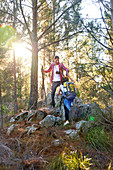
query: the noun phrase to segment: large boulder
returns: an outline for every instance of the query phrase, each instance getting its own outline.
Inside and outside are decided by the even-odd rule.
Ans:
[[[46,127],[46,128],[54,126],[56,122],[56,117],[52,115],[47,115],[43,120],[38,123],[42,126],[40,127]]]
[[[81,100],[77,97],[76,97],[73,103],[73,107],[72,105],[71,110],[69,114],[69,117],[71,121],[73,120],[77,121],[75,120],[80,120],[86,118],[94,116],[95,118],[101,111],[101,110],[98,104],[96,103],[83,104]]]
[[[90,127],[91,129],[93,122],[91,121],[80,120],[82,121],[78,121],[75,126],[78,131],[79,129],[82,133],[87,134]]]

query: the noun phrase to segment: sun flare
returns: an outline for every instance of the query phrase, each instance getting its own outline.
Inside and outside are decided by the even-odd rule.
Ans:
[[[23,58],[29,55],[30,55],[30,53],[28,49],[26,48],[24,44],[15,43],[14,47],[15,49],[15,56],[18,57],[23,57]]]

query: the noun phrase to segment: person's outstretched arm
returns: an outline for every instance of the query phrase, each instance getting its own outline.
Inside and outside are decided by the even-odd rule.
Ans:
[[[75,82],[71,77],[68,72],[67,75],[70,79],[71,81],[71,82],[75,83]]]
[[[50,69],[44,70],[42,67],[42,72],[47,73],[49,73],[52,69],[52,63],[49,68]]]

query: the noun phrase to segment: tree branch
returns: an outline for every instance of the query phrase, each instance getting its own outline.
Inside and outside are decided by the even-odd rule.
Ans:
[[[99,41],[92,33],[84,24],[82,20],[80,19],[83,25],[87,31],[89,33],[90,33],[91,36],[100,44],[104,47],[110,50],[113,50],[113,48],[110,48]],[[80,18],[80,17],[75,10],[73,6],[73,9],[77,16]]]
[[[79,31],[75,33],[74,33],[71,35],[70,35],[67,37],[61,39],[53,42],[49,44],[45,45],[39,49],[39,51],[45,48],[46,47],[50,46],[57,43],[65,40],[66,39],[68,39],[73,36],[79,33],[82,33],[84,31]]]
[[[20,7],[23,18],[27,29],[28,30],[28,34],[29,34],[31,41],[32,39],[31,32],[30,31],[25,17],[23,11],[22,7],[21,0],[20,1]]]
[[[7,14],[11,15],[12,16],[16,18],[14,19],[17,19],[21,24],[25,26],[25,24],[15,16],[7,11],[4,11],[0,9],[1,12]]]
[[[109,81],[107,80],[106,76],[105,76],[102,74],[103,77],[106,81],[111,91],[113,91],[113,90],[110,84],[109,85]]]
[[[110,39],[111,44],[113,45],[112,39],[113,40],[110,34],[106,25],[106,22],[104,18],[102,13],[102,9],[100,5],[100,7],[101,15],[106,28],[108,34]],[[103,3],[102,2],[102,4],[103,4]]]
[[[60,16],[46,29],[37,39],[38,42],[48,30],[61,18],[66,11],[67,11],[75,5],[76,5],[82,0],[77,0],[77,2],[76,2],[69,7],[65,10],[64,10]]]
[[[94,78],[95,77],[90,76],[85,69],[84,72],[86,72],[89,77],[96,83],[100,85],[101,88],[110,93],[113,95],[113,91],[110,91],[108,90],[97,82],[96,81]]]

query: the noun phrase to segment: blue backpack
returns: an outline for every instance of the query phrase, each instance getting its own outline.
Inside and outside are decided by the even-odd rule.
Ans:
[[[64,97],[70,100],[72,99],[73,100],[76,96],[76,89],[74,85],[74,83],[70,82],[64,82],[63,87],[64,92],[63,93]]]

